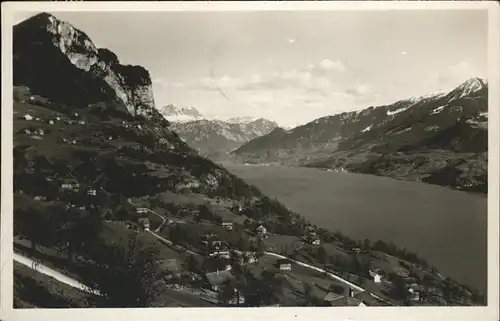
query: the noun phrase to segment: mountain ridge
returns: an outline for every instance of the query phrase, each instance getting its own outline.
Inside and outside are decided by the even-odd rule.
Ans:
[[[233,159],[238,162],[267,163],[275,162],[296,166],[316,167],[335,170],[339,169],[403,179],[418,180],[465,190],[477,190],[486,191],[487,181],[485,157],[487,153],[487,98],[488,86],[487,81],[475,77],[468,79],[451,91],[400,100],[392,104],[366,108],[367,109],[322,117],[287,131],[281,130],[257,138],[232,151]],[[441,182],[429,178],[439,176],[437,173],[442,170],[448,171],[448,167],[460,166],[457,176]],[[480,173],[463,169],[468,165],[478,163],[481,169]],[[410,165],[416,156],[425,158],[426,165]],[[397,153],[405,153],[406,160],[401,160]],[[391,165],[385,164],[389,157]],[[467,172],[475,173],[471,178]],[[442,143],[432,143],[437,139]]]
[[[180,136],[184,141],[193,147],[203,155],[215,159],[224,159],[229,151],[254,138],[267,134],[274,128],[278,126],[275,122],[263,118],[253,117],[236,117],[225,120],[219,119],[207,119],[197,110],[193,107],[185,108],[179,108],[172,105],[159,108],[160,113],[168,120],[172,123],[172,127]]]

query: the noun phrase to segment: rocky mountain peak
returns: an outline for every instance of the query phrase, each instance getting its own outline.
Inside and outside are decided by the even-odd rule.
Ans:
[[[204,119],[203,115],[194,107],[182,107],[182,108],[174,106],[173,103],[165,106],[158,108],[159,112],[168,120],[174,122],[183,123],[200,120]]]
[[[472,95],[475,93],[480,91],[487,87],[487,81],[477,77],[473,77],[468,79],[462,83],[448,94],[449,101],[461,98]]]
[[[154,100],[149,72],[141,66],[121,65],[116,55],[108,49],[98,49],[87,35],[69,23],[58,19],[49,13],[40,13],[14,26],[13,30],[14,72],[14,85],[26,85],[35,93],[56,101],[67,103],[82,108],[101,101],[112,101],[116,102],[133,115],[151,116],[154,111]],[[51,77],[51,81],[47,81],[47,77]],[[74,79],[69,83],[67,79]]]

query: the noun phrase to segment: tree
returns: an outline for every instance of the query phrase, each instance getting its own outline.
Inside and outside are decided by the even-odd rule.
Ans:
[[[54,214],[57,209],[56,207],[43,207],[33,203],[33,201],[25,197],[16,197],[15,202],[16,208],[19,203],[20,207],[14,209],[14,231],[15,235],[21,235],[27,238],[31,241],[31,250],[33,255],[35,253],[37,245],[41,244],[51,246],[55,244],[57,240],[57,234],[60,222],[58,222]],[[24,204],[17,202],[25,202]]]
[[[354,274],[359,274],[362,270],[362,266],[359,260],[357,255],[355,254],[354,253],[351,257],[351,270],[352,270]]]
[[[392,296],[396,299],[400,301],[403,305],[408,305],[409,293],[403,280],[399,275],[394,275],[393,279],[392,280],[393,285],[391,291]]]
[[[364,284],[365,283],[365,279],[361,276],[357,276],[356,284],[357,284],[362,287]]]
[[[189,255],[186,259],[186,264],[188,271],[199,274],[200,273],[202,268],[200,262],[193,256],[195,255]]]
[[[236,295],[236,291],[237,291],[232,281],[228,281],[222,285],[220,290],[218,293],[218,299],[220,303],[227,304],[232,300],[234,299]]]
[[[309,283],[304,283],[304,306],[310,306],[312,305],[314,300],[313,293],[313,286]]]
[[[326,264],[327,262],[327,254],[325,248],[322,246],[321,245],[318,249],[317,254],[318,261],[322,264]]]
[[[259,257],[259,258],[263,256],[265,249],[265,245],[263,241],[259,238],[257,240],[257,257]]]
[[[88,284],[92,290],[97,291],[101,294],[98,304],[104,307],[148,307],[162,290],[162,276],[159,271],[158,260],[158,249],[155,247],[146,247],[137,238],[137,233],[133,232],[129,236],[127,244],[116,243],[112,244],[107,243],[101,240],[90,252],[91,256],[91,260],[87,265],[82,274],[84,283]]]
[[[369,252],[371,248],[371,244],[369,240],[367,239],[366,238],[363,242],[363,247],[362,245],[363,250]]]
[[[258,307],[264,305],[269,305],[277,302],[277,292],[280,288],[281,284],[281,280],[277,278],[273,272],[267,271],[262,272],[261,278],[257,278],[250,272],[246,271],[245,273],[246,285],[242,291],[245,295],[245,299],[248,306]]]

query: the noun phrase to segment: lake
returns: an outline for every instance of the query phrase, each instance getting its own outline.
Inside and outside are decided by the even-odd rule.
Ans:
[[[307,168],[294,168],[282,166],[242,165],[222,164],[230,171],[261,190],[270,197],[275,197],[293,211],[297,212],[316,225],[333,231],[337,230],[354,239],[382,240],[407,249],[417,254],[439,269],[442,273],[485,292],[487,283],[487,195],[471,194],[442,187],[415,182],[409,182],[368,175],[331,172]]]

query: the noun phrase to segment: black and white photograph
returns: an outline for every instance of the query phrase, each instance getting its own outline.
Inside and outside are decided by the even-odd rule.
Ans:
[[[342,7],[326,10],[318,6],[302,10],[258,8],[218,10],[217,2],[181,10],[139,10],[124,10],[117,5],[90,10],[90,3],[40,3],[9,10],[9,26],[2,21],[2,33],[8,32],[8,45],[2,40],[2,60],[10,66],[9,82],[3,82],[2,121],[2,163],[2,295],[2,308],[6,321],[17,311],[36,310],[78,311],[105,308],[213,308],[202,311],[225,311],[229,308],[262,308],[266,311],[293,311],[296,319],[302,308],[320,308],[321,318],[332,319],[342,307],[378,308],[378,314],[396,307],[427,308],[478,308],[486,310],[485,318],[498,319],[498,67],[498,38],[492,38],[492,17],[498,17],[498,5],[479,2],[466,8],[421,7],[389,9]],[[154,309],[164,318],[178,310]]]

